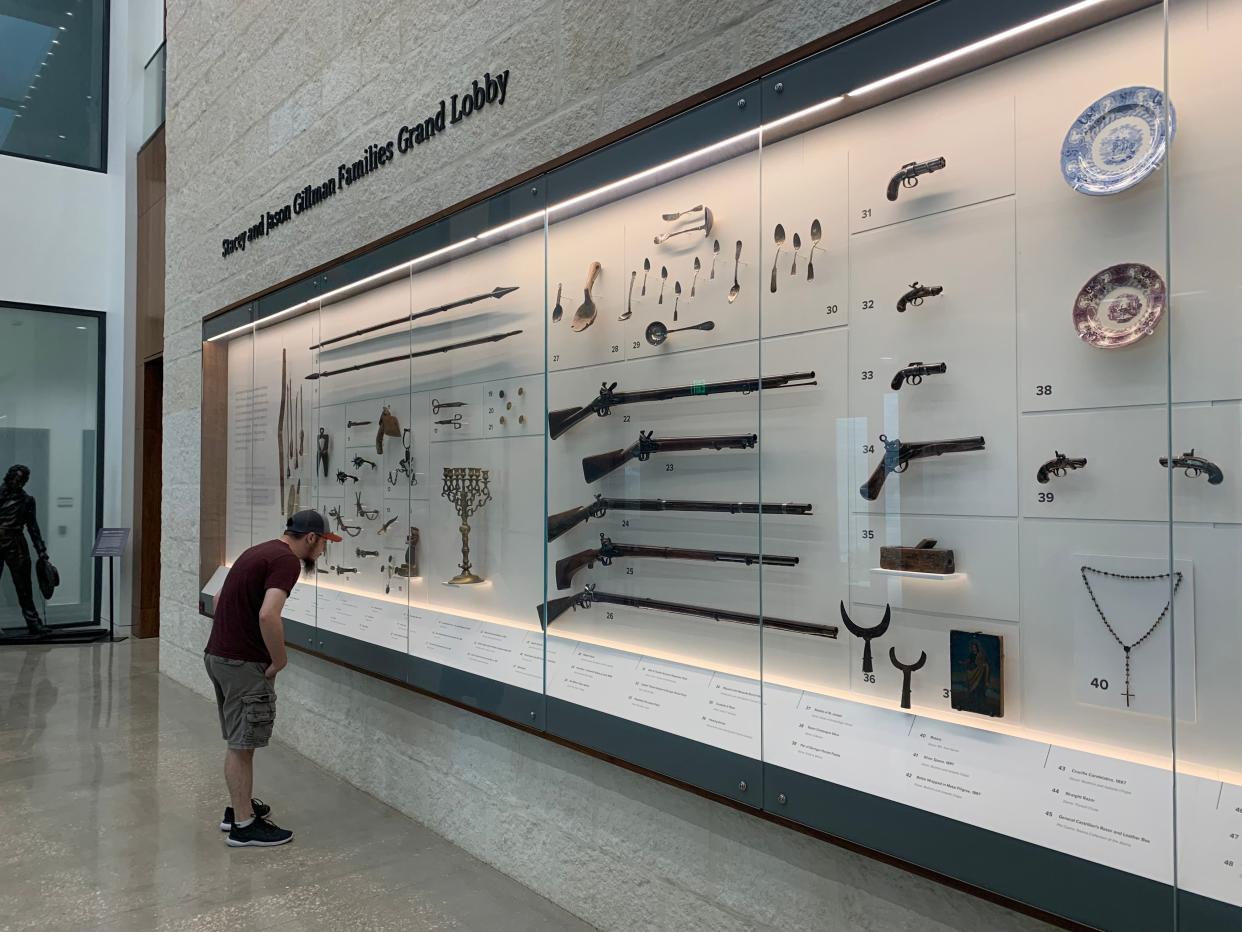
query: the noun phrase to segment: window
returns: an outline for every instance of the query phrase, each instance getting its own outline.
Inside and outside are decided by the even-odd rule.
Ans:
[[[105,171],[107,35],[108,9],[106,0],[0,0],[0,152],[97,171]]]

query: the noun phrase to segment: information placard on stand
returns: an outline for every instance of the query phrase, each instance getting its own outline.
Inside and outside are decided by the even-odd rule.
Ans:
[[[115,637],[114,606],[114,592],[115,588],[114,559],[123,555],[128,543],[131,528],[99,528],[91,554],[93,558],[107,559],[109,568],[109,616],[108,639],[113,642],[126,639],[123,637],[119,638]]]

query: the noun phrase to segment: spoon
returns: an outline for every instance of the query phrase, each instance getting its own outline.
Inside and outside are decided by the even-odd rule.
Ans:
[[[563,314],[563,308],[561,302],[561,298],[563,283],[558,283],[558,291],[555,306],[552,315],[552,322],[555,323],[559,322],[562,318]]]
[[[627,307],[624,313],[618,316],[618,321],[624,321],[629,319],[632,314],[632,293],[637,274],[637,270],[633,270],[631,274],[631,280],[627,300]]]
[[[735,271],[733,284],[728,294],[728,301],[730,304],[734,302],[740,291],[740,286],[738,280],[738,266],[743,245],[741,240],[737,240],[735,248]]]
[[[794,251],[793,265],[791,267],[791,276],[796,275],[796,269],[797,255],[801,245],[801,240],[799,234],[795,232],[792,240]]]
[[[777,292],[777,265],[779,261],[779,252],[785,241],[785,231],[783,225],[778,223],[776,226],[774,236],[777,249],[772,268],[770,290],[773,294]]]
[[[709,279],[714,279],[715,271],[716,258],[720,250],[720,242],[718,239],[713,241],[713,254],[712,263],[710,271]]]
[[[808,257],[808,267],[807,280],[811,282],[814,278],[813,257],[814,252],[818,245],[821,238],[822,232],[820,221],[817,218],[813,220],[810,233],[812,244]]]
[[[666,266],[662,266],[660,273],[662,281],[661,282],[661,289],[657,303],[662,305],[663,299],[663,295],[664,289],[668,275],[668,271]]]
[[[701,260],[696,256],[693,263],[693,267],[695,272],[694,278],[692,280],[692,286],[690,292],[690,296],[692,299],[695,295],[697,276],[701,268]]]
[[[709,235],[713,224],[713,212],[708,208],[704,208],[704,221],[703,225],[691,227],[673,232],[660,234],[653,237],[654,244],[659,245],[676,236],[696,232],[704,232],[705,237]]]
[[[684,215],[701,211],[705,208],[700,204],[688,209],[677,212],[661,214],[664,221],[676,221]]]
[[[673,318],[675,323],[678,319],[678,311],[677,309],[682,291],[682,287],[679,280],[675,282],[675,302]]]
[[[597,309],[591,292],[595,281],[602,267],[598,261],[594,261],[590,266],[584,288],[584,301],[575,313],[574,317],[571,323],[571,329],[575,332],[580,332],[590,327],[596,317]]]
[[[647,283],[647,276],[651,267],[650,258],[645,258],[643,263],[644,275],[644,281],[643,281],[640,293],[640,297],[645,296]]]
[[[699,324],[669,329],[661,321],[654,321],[648,325],[645,331],[645,338],[650,345],[659,346],[665,342],[669,334],[679,332],[695,330],[704,331],[710,331],[714,329],[715,323],[710,320]]]

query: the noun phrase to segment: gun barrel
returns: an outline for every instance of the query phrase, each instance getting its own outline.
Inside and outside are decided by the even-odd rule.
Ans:
[[[720,609],[593,591],[589,595],[589,602],[599,602],[709,618],[714,620],[768,627],[816,636],[835,639],[838,634],[837,626],[766,616],[761,616],[724,609]],[[549,602],[549,609],[556,602],[576,602],[583,594]]]

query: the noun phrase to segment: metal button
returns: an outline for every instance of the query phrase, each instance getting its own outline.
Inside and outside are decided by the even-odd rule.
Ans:
[[[777,82],[774,87],[775,93],[779,94],[783,93],[784,87],[783,82]]]
[[[785,805],[787,802],[787,797],[783,792],[777,795],[777,800],[780,805]]]
[[[739,792],[747,792],[748,788],[748,784],[745,780],[741,780],[738,785]]]
[[[737,105],[739,110],[745,109],[746,105],[746,101],[744,98],[740,98]]]

